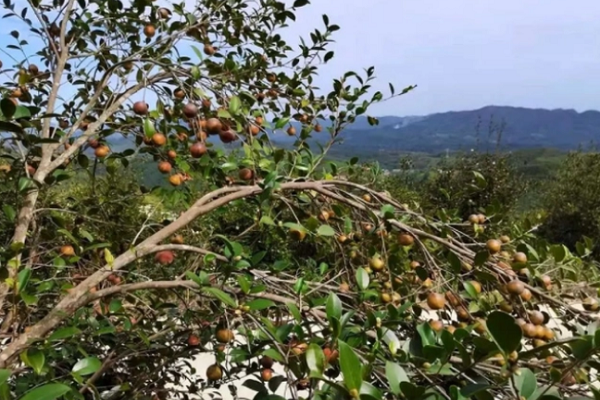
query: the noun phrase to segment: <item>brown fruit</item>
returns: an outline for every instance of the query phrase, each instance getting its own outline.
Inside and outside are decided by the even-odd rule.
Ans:
[[[474,289],[475,289],[476,293],[480,294],[482,292],[482,288],[481,284],[477,281],[470,281],[469,283],[471,284]]]
[[[270,369],[266,368],[261,370],[261,379],[265,382],[267,382],[271,380],[273,375],[273,371]]]
[[[148,104],[143,101],[138,101],[134,103],[133,108],[134,113],[138,115],[146,115],[148,112],[149,108]]]
[[[521,327],[522,328],[527,322],[522,318],[517,318],[515,321],[519,327]]]
[[[199,158],[206,154],[208,149],[207,148],[205,144],[200,142],[195,142],[190,148],[190,153],[193,158]]]
[[[274,363],[273,359],[267,356],[265,356],[261,358],[260,363],[261,366],[266,369],[271,369],[274,364]]]
[[[382,303],[387,304],[391,302],[392,302],[392,298],[390,294],[385,292],[383,292],[380,294],[380,298],[382,302]]]
[[[292,136],[296,135],[296,129],[292,126],[290,126],[287,130],[287,134],[290,136]]]
[[[173,93],[175,98],[179,100],[182,100],[186,95],[183,89],[177,88]]]
[[[254,175],[254,173],[251,169],[247,168],[242,168],[241,170],[240,168],[239,175],[238,173],[240,179],[245,181],[249,181],[253,179]]]
[[[529,319],[532,324],[536,325],[540,325],[544,323],[544,315],[539,311],[532,311],[530,312],[529,313]]]
[[[209,118],[206,122],[206,130],[207,130],[209,134],[217,134],[221,131],[222,127],[222,125],[221,121],[217,118]]]
[[[163,265],[167,265],[172,263],[173,262],[175,257],[173,252],[169,250],[165,250],[163,251],[157,252],[155,255],[155,261]]]
[[[476,322],[474,327],[475,331],[481,335],[485,334],[487,331],[486,327],[486,323],[484,319],[480,318],[478,318]]]
[[[514,254],[513,258],[513,262],[518,263],[527,263],[527,257],[525,253],[521,252],[518,252]]]
[[[182,244],[184,243],[184,239],[182,235],[178,234],[172,237],[170,241],[173,244]]]
[[[555,335],[554,331],[549,328],[545,327],[543,337],[540,337],[543,339],[547,341],[550,341],[554,339]]]
[[[344,282],[339,285],[339,291],[342,293],[348,293],[350,292],[350,288],[348,283]]]
[[[188,345],[192,347],[194,347],[199,346],[201,342],[198,336],[194,335],[195,334],[190,334],[187,340]]]
[[[89,139],[88,144],[92,149],[94,149],[98,148],[100,144],[98,140],[94,139]]]
[[[262,126],[264,122],[264,118],[261,116],[257,116],[255,119],[255,124],[259,126]]]
[[[444,327],[443,322],[439,320],[431,320],[430,319],[429,324],[432,329],[433,330],[437,332],[441,331]]]
[[[456,327],[452,326],[454,325],[450,325],[446,327],[446,329],[449,333],[454,334],[455,330],[456,332]]]
[[[505,244],[510,242],[510,237],[506,235],[502,235],[501,237],[500,235],[500,241]]]
[[[69,121],[64,119],[61,119],[59,122],[59,127],[64,130],[65,129],[69,127]]]
[[[470,315],[466,309],[464,307],[460,306],[456,308],[457,318],[461,321],[467,321],[470,319]]]
[[[427,304],[431,309],[435,310],[439,310],[444,308],[445,304],[445,299],[443,295],[438,293],[432,292],[427,297]]]
[[[195,104],[191,103],[187,103],[183,108],[183,114],[188,118],[192,118],[196,116],[197,116],[198,111],[198,107]]]
[[[223,131],[219,132],[219,136],[220,140],[224,143],[230,143],[236,140],[237,139],[237,135],[232,131],[230,130],[225,130],[227,131]]]
[[[314,127],[314,131],[318,133],[322,131],[322,127],[321,125],[317,123]]]
[[[267,77],[267,81],[271,83],[274,83],[277,79],[276,75],[272,73],[268,73],[266,77]]]
[[[413,260],[410,264],[410,268],[414,270],[415,269],[419,267],[420,267],[421,264],[417,261]]]
[[[487,241],[486,246],[488,250],[491,254],[495,254],[499,252],[500,252],[502,244],[499,240],[495,239],[491,239]]]
[[[65,245],[60,248],[60,252],[61,256],[68,257],[74,256],[75,254],[75,252],[73,247],[69,245]]]
[[[171,164],[167,161],[162,161],[158,163],[158,170],[162,173],[166,174],[171,172],[172,168]]]
[[[234,332],[229,329],[223,328],[216,330],[215,336],[218,342],[221,343],[225,344],[230,342],[233,341],[234,337]]]
[[[220,380],[223,376],[223,372],[221,367],[217,364],[213,364],[207,368],[206,375],[209,381],[216,381]]]
[[[152,135],[152,143],[157,146],[162,146],[166,144],[167,140],[167,139],[164,134],[160,133],[156,133]]]
[[[101,145],[95,149],[95,156],[99,158],[103,158],[107,156],[109,154],[109,150],[108,146],[104,145]]]
[[[362,197],[362,199],[366,202],[371,202],[372,199],[370,195],[368,194],[364,194]]]
[[[479,220],[479,224],[481,224],[485,223],[486,219],[486,216],[483,214],[477,214]]]
[[[174,186],[178,186],[182,184],[183,181],[182,176],[183,175],[177,174],[173,175],[172,174],[169,178],[169,183]]]
[[[323,348],[323,353],[328,364],[335,362],[339,358],[339,354],[338,350],[332,349],[328,347]]]
[[[167,154],[168,158],[172,159],[173,160],[177,157],[177,153],[173,150],[169,150]]]
[[[511,313],[513,310],[513,306],[509,303],[505,301],[504,301],[499,304],[499,308],[503,311],[509,313]]]
[[[205,44],[203,50],[206,55],[211,56],[216,52],[215,48],[211,45],[209,44]]]
[[[450,291],[448,291],[445,293],[445,297],[448,302],[449,302],[451,306],[456,307],[460,305],[461,303],[460,298],[456,295]]]
[[[527,301],[531,300],[532,296],[532,294],[530,290],[526,288],[525,288],[521,294],[520,295],[520,296],[523,301]]]
[[[547,275],[542,275],[540,278],[540,282],[543,287],[547,290],[550,290],[552,286],[552,279]]]
[[[479,219],[478,215],[474,214],[470,214],[472,215],[469,215],[468,220],[471,224],[475,224],[479,223]]]
[[[256,136],[260,133],[260,129],[259,126],[255,125],[250,125],[249,132],[252,136]]]
[[[129,71],[133,69],[134,63],[131,61],[127,61],[122,64],[124,69],[127,71]]]
[[[373,256],[369,261],[369,265],[371,269],[377,272],[378,272],[382,271],[385,267],[385,263],[383,259],[382,258],[378,256]]]
[[[522,328],[523,332],[526,337],[531,338],[535,338],[536,332],[536,326],[530,323],[527,323],[522,326]]]
[[[19,88],[16,88],[11,92],[10,97],[14,98],[18,98],[22,96],[23,95],[23,91]]]
[[[145,26],[143,32],[146,37],[150,38],[154,36],[156,32],[156,29],[154,25],[150,24],[149,24]]]
[[[28,71],[30,74],[35,76],[36,75],[39,73],[39,68],[34,64],[30,64],[28,68]]]
[[[535,325],[535,337],[538,338],[543,339],[545,335],[545,327],[541,325],[537,325],[536,327]]]
[[[514,280],[509,282],[506,286],[507,291],[511,294],[515,295],[519,295],[522,294],[525,289],[525,288],[524,284],[520,281],[518,280]]]
[[[158,11],[158,16],[163,19],[168,19],[171,15],[171,13],[169,9],[161,7]]]
[[[409,246],[413,245],[414,241],[414,237],[408,233],[400,233],[398,237],[398,243],[402,246]]]

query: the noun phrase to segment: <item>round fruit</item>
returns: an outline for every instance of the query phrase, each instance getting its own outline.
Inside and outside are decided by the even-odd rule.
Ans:
[[[438,332],[442,330],[444,326],[442,321],[438,320],[430,320],[429,323],[430,327],[435,331]]]
[[[518,263],[527,263],[527,257],[525,253],[521,252],[518,252],[514,254],[513,258],[513,262]]]
[[[190,148],[190,153],[193,158],[199,158],[206,154],[207,150],[208,150],[205,144],[200,142],[195,142]]]
[[[273,359],[267,356],[261,357],[260,364],[263,368],[268,369],[272,368],[272,367],[274,363]]]
[[[377,272],[378,272],[382,271],[385,267],[385,263],[382,258],[378,256],[373,256],[369,261],[369,265],[371,269]]]
[[[500,252],[502,244],[499,240],[495,239],[491,239],[487,241],[486,246],[488,250],[491,254],[495,254],[499,252]]]
[[[529,289],[525,288],[521,294],[520,295],[520,296],[523,301],[527,301],[531,300],[532,296],[532,294]]]
[[[294,354],[298,356],[302,354],[307,351],[308,346],[307,344],[302,342],[298,342],[294,339],[290,344],[291,350]]]
[[[300,241],[304,240],[305,236],[306,236],[306,232],[303,230],[294,229],[290,229],[290,234],[293,239]]]
[[[273,371],[270,369],[266,368],[261,371],[261,379],[265,382],[267,382],[271,380],[273,375]]]
[[[148,112],[149,108],[148,104],[143,101],[138,101],[134,103],[133,108],[134,113],[138,115],[146,115]]]
[[[186,97],[185,91],[179,88],[175,90],[173,94],[176,99],[180,100]]]
[[[218,342],[221,343],[225,344],[231,342],[234,338],[234,332],[228,329],[222,328],[216,331],[215,335]]]
[[[478,215],[474,214],[470,214],[472,215],[469,215],[468,220],[471,224],[475,224],[479,223],[479,219]]]
[[[464,307],[460,306],[456,308],[457,318],[461,321],[468,321],[470,318],[470,316],[468,312]]]
[[[36,173],[36,168],[33,166],[29,164],[28,163],[26,167],[29,175],[32,176]]]
[[[160,133],[154,133],[152,136],[152,143],[157,146],[162,146],[166,144],[167,140],[167,139],[164,134]]]
[[[380,294],[380,298],[382,302],[382,303],[387,304],[391,302],[392,300],[391,294],[384,292]]]
[[[591,297],[587,297],[582,301],[582,305],[585,311],[596,311],[600,308],[597,300]]]
[[[336,361],[339,357],[339,353],[337,350],[329,348],[330,347],[326,347],[323,349],[323,353],[327,362],[328,363],[332,363]]]
[[[543,339],[545,334],[545,327],[541,326],[543,325],[538,325],[536,326],[535,327],[535,337],[538,338]]]
[[[207,368],[206,374],[209,381],[217,381],[221,379],[223,375],[223,372],[221,367],[217,364],[213,364]]]
[[[318,133],[322,131],[322,127],[321,125],[317,123],[314,127],[314,131]]]
[[[481,224],[485,223],[486,220],[486,216],[483,214],[477,214],[479,221],[477,221]]]
[[[240,179],[245,181],[249,181],[253,179],[254,175],[253,171],[251,169],[247,168],[242,168],[241,170],[240,168],[239,175],[238,173]]]
[[[470,281],[471,286],[475,289],[476,293],[480,294],[482,291],[482,287],[480,283],[476,281]]]
[[[542,285],[546,290],[550,290],[552,286],[552,282],[551,278],[547,275],[544,275],[540,277],[540,281]]]
[[[92,149],[94,149],[98,148],[100,144],[98,140],[94,139],[89,139],[88,144]]]
[[[197,335],[191,334],[188,338],[187,342],[189,346],[194,347],[199,346],[200,344],[200,340]]]
[[[34,64],[30,64],[28,68],[28,72],[32,75],[37,75],[39,72],[39,68]]]
[[[205,54],[211,56],[215,53],[215,48],[211,45],[206,43],[203,50]]]
[[[523,327],[526,323],[526,321],[522,318],[518,318],[514,321],[516,322],[518,326]]]
[[[267,76],[267,81],[271,83],[274,83],[277,79],[276,75],[272,73],[268,73]]]
[[[443,295],[438,293],[432,292],[427,297],[427,304],[431,309],[435,310],[439,310],[444,308],[445,304],[445,299]]]
[[[459,306],[461,302],[460,299],[460,298],[450,291],[445,292],[445,296],[446,300],[450,303],[451,306],[455,307]]]
[[[109,154],[109,150],[108,146],[104,145],[101,145],[95,149],[95,156],[99,158],[103,158],[107,156]]]
[[[158,13],[159,17],[163,19],[168,19],[171,15],[171,11],[166,8],[159,8]]]
[[[502,235],[500,238],[500,241],[505,244],[510,242],[510,237],[506,235]]]
[[[290,126],[287,130],[287,134],[290,136],[292,136],[296,135],[296,129],[292,126]]]
[[[163,265],[167,265],[172,263],[173,262],[175,257],[173,252],[169,250],[165,250],[163,251],[157,252],[155,256],[155,261]]]
[[[150,38],[154,36],[156,31],[156,30],[154,26],[155,25],[149,24],[144,27],[144,31],[143,32],[146,37]]]
[[[344,282],[339,285],[339,291],[342,293],[348,293],[350,292],[350,288],[348,283]]]
[[[178,234],[172,237],[170,241],[173,244],[182,244],[184,243],[184,239],[182,235]]]
[[[184,115],[188,118],[192,118],[196,116],[198,112],[198,108],[195,104],[191,103],[187,103],[183,108],[183,111]]]
[[[260,132],[260,130],[259,126],[255,125],[251,125],[249,129],[249,133],[253,136],[257,136]]]
[[[420,267],[420,263],[417,261],[413,261],[415,260],[411,261],[410,266],[411,269],[415,269],[419,267]]]
[[[476,332],[482,335],[486,333],[487,331],[486,327],[486,323],[484,319],[478,318],[475,324],[474,328]]]
[[[530,338],[534,338],[536,334],[536,326],[530,323],[527,323],[522,326],[522,328],[523,332],[526,337]]]
[[[539,311],[532,311],[530,312],[529,313],[529,319],[532,324],[536,325],[540,325],[544,323],[544,315]]]
[[[172,169],[172,167],[170,163],[166,161],[161,161],[158,165],[158,170],[162,173],[167,174],[165,173],[170,173]]]
[[[555,335],[554,331],[549,328],[545,327],[544,329],[544,333],[542,339],[547,340],[545,341],[550,341],[554,339]]]
[[[171,175],[169,178],[169,183],[174,186],[178,186],[182,184],[183,180],[181,175],[179,174],[174,174],[176,175]]]
[[[177,157],[177,153],[173,150],[169,150],[167,154],[168,157],[173,160]]]
[[[414,237],[411,235],[407,233],[400,233],[398,237],[398,243],[402,246],[409,246],[413,245],[414,241]]]
[[[525,288],[524,284],[520,281],[518,280],[514,280],[509,282],[506,286],[507,291],[511,294],[515,295],[519,295],[522,294],[525,289]]]
[[[237,135],[232,131],[230,130],[225,130],[227,131],[223,131],[219,132],[219,136],[220,140],[224,143],[230,143],[236,140],[237,139]]]
[[[206,122],[206,130],[207,130],[209,134],[217,134],[221,131],[222,127],[222,125],[221,121],[217,118],[209,118]]]
[[[372,199],[370,195],[368,194],[364,194],[362,197],[362,199],[366,202],[371,202]]]
[[[69,245],[65,245],[60,248],[60,253],[61,255],[66,257],[70,257],[75,255],[75,252],[73,247]]]
[[[504,301],[499,304],[499,308],[503,311],[509,313],[511,313],[513,310],[513,306],[509,303],[505,301]]]

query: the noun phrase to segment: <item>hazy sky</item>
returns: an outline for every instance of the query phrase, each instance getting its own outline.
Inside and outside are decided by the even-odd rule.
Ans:
[[[332,23],[342,26],[335,36],[336,57],[322,68],[319,83],[323,87],[346,70],[359,70],[364,67],[375,65],[379,88],[387,90],[387,82],[393,82],[397,89],[416,83],[417,89],[401,98],[378,106],[373,114],[413,115],[478,108],[489,104],[547,108],[574,108],[579,111],[600,108],[600,0],[312,0],[312,4],[300,9],[295,23],[283,34],[289,39],[305,36],[315,27],[322,28],[322,13],[328,14]],[[0,46],[9,43],[8,31],[15,26],[6,18],[0,26]]]
[[[490,104],[548,108],[600,109],[600,1],[595,0],[359,0],[312,0],[312,5],[303,7],[293,33],[307,32],[302,27],[321,23],[320,14],[327,13],[331,21],[342,26],[336,37],[336,56],[322,73],[323,78],[330,78],[345,70],[375,65],[379,81],[393,82],[397,88],[417,83],[418,88],[406,96],[379,106],[376,114],[409,115],[477,108]]]

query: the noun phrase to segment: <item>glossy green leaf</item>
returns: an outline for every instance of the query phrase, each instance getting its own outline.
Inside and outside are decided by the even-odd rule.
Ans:
[[[275,304],[272,300],[264,299],[255,299],[245,304],[251,309],[249,310],[258,311],[263,310],[274,306]]]
[[[52,334],[48,339],[50,341],[56,341],[65,339],[76,335],[82,332],[81,331],[81,330],[75,327],[62,327],[64,328],[60,328],[53,333]]]
[[[14,208],[10,205],[8,204],[4,204],[2,207],[4,213],[9,222],[14,222],[16,216],[16,212]]]
[[[90,375],[94,373],[100,369],[102,365],[102,363],[98,358],[94,357],[88,357],[78,361],[72,368],[72,372],[82,376]]]
[[[534,373],[530,369],[526,368],[520,368],[519,374],[515,376],[515,384],[518,391],[519,391],[519,395],[527,399],[536,391],[537,387],[537,381]]]
[[[306,359],[307,365],[310,371],[311,376],[321,377],[325,368],[325,359],[324,354],[321,348],[317,344],[312,343],[308,348],[306,352]]]
[[[17,279],[18,282],[17,287],[17,291],[19,292],[25,289],[30,279],[32,271],[30,268],[25,268],[20,271],[19,271]]]
[[[350,390],[354,389],[359,390],[362,384],[362,364],[353,349],[349,345],[338,339],[339,361],[344,382],[347,389]]]
[[[517,324],[514,318],[508,314],[500,311],[496,311],[489,314],[486,323],[488,331],[498,346],[505,354],[509,354],[519,347],[522,337],[522,330]]]
[[[330,292],[327,301],[326,307],[327,317],[331,319],[332,318],[339,320],[341,319],[343,309],[342,308],[342,303],[338,296],[334,292]]]
[[[388,361],[387,360],[385,370],[386,376],[390,389],[393,394],[397,395],[401,394],[400,383],[403,382],[408,382],[410,381],[406,372],[399,364]]]
[[[317,230],[317,235],[322,236],[330,237],[335,235],[335,231],[334,230],[331,226],[327,225],[321,225]]]
[[[71,391],[70,387],[66,385],[58,383],[51,383],[36,388],[28,392],[18,400],[55,400]]]
[[[361,267],[356,270],[356,280],[358,285],[360,289],[364,291],[365,290],[369,287],[370,282],[370,278],[368,274],[364,268]]]
[[[12,371],[7,369],[0,369],[0,385],[4,384],[12,374]]]
[[[202,292],[216,298],[231,307],[237,307],[237,304],[235,300],[230,296],[226,293],[219,289],[211,287],[204,287],[203,289],[202,287]]]

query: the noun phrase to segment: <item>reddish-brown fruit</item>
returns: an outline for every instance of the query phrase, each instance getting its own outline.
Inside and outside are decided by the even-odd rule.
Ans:
[[[420,267],[421,264],[417,261],[413,260],[412,262],[411,260],[410,267],[411,269],[415,269],[419,267]]]
[[[195,104],[191,103],[187,103],[183,108],[183,113],[187,118],[191,118],[196,117],[198,112],[198,108]]]
[[[433,330],[437,332],[441,331],[444,327],[443,322],[439,320],[431,320],[430,319],[429,324],[432,329]]]
[[[267,382],[271,380],[273,376],[273,371],[270,369],[266,368],[261,370],[261,379],[265,382]]]
[[[193,334],[190,334],[187,340],[188,345],[192,347],[194,347],[199,346],[201,342],[199,337]]]
[[[545,327],[544,332],[544,334],[542,338],[543,339],[547,341],[550,341],[554,339],[555,338],[555,334],[554,331],[547,327]]]
[[[166,8],[161,7],[158,11],[158,16],[163,19],[167,19],[170,18],[171,14],[170,10]]]
[[[524,284],[520,281],[518,280],[514,280],[509,282],[506,286],[507,291],[511,294],[515,295],[519,295],[522,294],[525,289],[525,288]]]
[[[180,100],[184,99],[186,95],[184,91],[184,90],[181,89],[179,88],[175,90],[173,94],[176,99]]]
[[[156,133],[152,135],[152,143],[157,146],[162,146],[166,144],[167,140],[166,136],[164,134],[160,133]]]
[[[38,74],[39,72],[39,68],[34,64],[30,64],[28,68],[28,71],[30,75],[34,75],[34,76]]]
[[[271,83],[274,83],[277,79],[276,75],[272,73],[268,73],[267,76],[267,81]]]
[[[540,282],[543,287],[547,290],[550,290],[552,286],[552,279],[547,275],[542,275],[540,278]]]
[[[174,174],[176,175],[171,175],[169,178],[169,183],[173,186],[179,186],[181,185],[183,181],[182,176],[181,174]]]
[[[470,315],[466,309],[464,307],[460,306],[456,308],[457,318],[461,321],[467,321],[470,319]]]
[[[230,330],[225,328],[221,328],[216,331],[215,336],[218,342],[221,343],[225,344],[230,342],[234,340],[234,335],[233,331]]]
[[[491,254],[495,254],[499,252],[500,252],[502,244],[499,240],[495,239],[491,239],[487,241],[486,246],[488,250]]]
[[[17,88],[13,90],[10,95],[13,98],[18,98],[22,96],[23,95],[23,91],[19,88]]]
[[[221,367],[217,364],[213,364],[207,368],[206,375],[209,381],[217,381],[223,378],[223,372]]]
[[[261,357],[260,364],[263,368],[268,369],[272,368],[274,363],[273,359],[267,356]]]
[[[172,168],[171,164],[167,161],[162,161],[158,163],[158,170],[162,173],[166,174],[171,172]]]
[[[150,24],[149,24],[144,27],[144,31],[143,32],[146,37],[150,38],[154,36],[156,32],[156,29],[154,25]]]
[[[478,224],[479,222],[479,218],[477,214],[471,214],[470,216],[469,214],[468,221],[472,224]]]
[[[522,328],[523,332],[526,337],[531,338],[535,338],[536,332],[536,326],[530,323],[527,323],[522,326]]]
[[[338,350],[332,349],[328,347],[323,348],[323,353],[325,357],[326,362],[330,364],[334,362],[339,358],[339,354]]]
[[[254,176],[254,174],[252,170],[248,168],[241,168],[239,172],[239,177],[241,180],[248,181],[252,180]]]
[[[255,125],[250,125],[249,132],[252,136],[256,136],[260,133],[260,129],[259,126]]]
[[[68,257],[74,256],[75,254],[75,252],[73,247],[69,245],[65,245],[60,248],[60,252],[61,256]]]
[[[544,315],[539,311],[536,310],[534,311],[529,312],[529,319],[532,324],[537,325],[542,325],[544,322]]]
[[[173,160],[177,157],[177,153],[173,150],[169,150],[167,153],[168,158],[171,158],[169,159]]]
[[[184,243],[184,239],[182,235],[178,234],[173,236],[172,237],[170,241],[173,244],[182,244]]]
[[[541,325],[537,325],[536,327],[535,325],[535,336],[536,338],[543,339],[545,335],[545,327]]]
[[[100,144],[98,140],[94,139],[89,139],[88,144],[92,149],[94,149],[98,148]]]
[[[113,274],[111,274],[107,279],[111,284],[115,285],[119,285],[121,282],[122,281],[120,276]]]
[[[456,307],[460,305],[461,303],[460,297],[456,295],[450,291],[448,291],[445,293],[445,297],[448,302],[454,307]]]
[[[27,171],[30,176],[33,176],[36,172],[37,171],[35,167],[29,164],[27,164],[26,169],[27,167]]]
[[[109,150],[108,146],[104,145],[99,145],[95,150],[95,156],[99,158],[103,158],[107,156],[109,154]]]
[[[527,257],[525,253],[521,252],[518,252],[514,254],[513,258],[513,262],[518,263],[527,263]]]
[[[264,121],[264,120],[262,116],[257,116],[255,119],[255,124],[259,126],[262,126]]]
[[[296,135],[296,129],[292,126],[290,126],[287,130],[287,134],[290,136],[292,136]]]
[[[129,71],[133,69],[134,63],[131,61],[127,61],[122,64],[123,68],[127,71]]]
[[[230,143],[236,140],[237,136],[233,131],[229,130],[226,130],[219,132],[219,136],[220,140],[224,143]]]
[[[520,296],[523,301],[527,301],[531,300],[532,296],[532,294],[530,290],[526,288],[525,288],[521,294],[520,295]]]
[[[217,134],[221,131],[223,126],[221,122],[218,118],[209,118],[206,122],[206,130],[207,130],[209,134]]]
[[[408,233],[400,233],[398,237],[398,243],[402,246],[410,246],[414,244],[414,237]]]
[[[445,304],[445,299],[443,295],[438,293],[432,292],[427,297],[427,304],[431,309],[435,310],[439,310],[444,308]]]
[[[264,93],[260,92],[258,93],[257,93],[255,97],[258,102],[260,102],[264,101],[265,95]]]
[[[483,214],[477,214],[479,221],[477,221],[481,224],[484,224],[486,220],[486,216]]]
[[[211,107],[211,103],[210,99],[206,98],[204,98],[201,103],[203,105],[201,106],[205,108],[209,108]]]
[[[318,133],[322,131],[322,127],[321,125],[317,123],[314,127],[314,131]]]
[[[174,261],[175,257],[173,252],[169,250],[165,250],[163,251],[157,252],[155,255],[155,261],[163,265],[167,265],[172,263]]]
[[[148,104],[143,101],[138,101],[134,103],[133,108],[134,113],[138,115],[146,115],[148,112],[149,108]]]
[[[207,153],[207,148],[205,144],[200,142],[195,142],[190,148],[190,154],[191,154],[193,158],[199,158],[205,154]]]
[[[215,48],[211,45],[209,44],[205,44],[204,49],[203,49],[205,54],[209,56],[211,56],[216,52]]]

